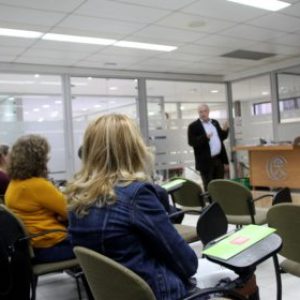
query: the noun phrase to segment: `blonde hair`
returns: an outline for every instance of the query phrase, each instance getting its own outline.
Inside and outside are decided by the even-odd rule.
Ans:
[[[48,155],[50,147],[47,141],[44,137],[37,135],[26,135],[18,139],[12,147],[10,154],[10,158],[8,166],[8,173],[11,179],[22,179],[20,180],[28,179],[34,177],[47,177],[48,173],[47,166],[48,159]]]
[[[75,211],[79,215],[85,214],[90,206],[94,204],[102,205],[113,204],[116,200],[116,196],[114,192],[114,187],[118,184],[123,184],[125,185],[137,180],[145,181],[150,180],[152,172],[152,156],[149,150],[146,146],[138,129],[133,120],[124,115],[118,114],[108,114],[100,117],[91,123],[85,131],[82,152],[82,169],[75,175],[73,180],[67,185],[66,192],[68,198],[70,202],[70,209]]]

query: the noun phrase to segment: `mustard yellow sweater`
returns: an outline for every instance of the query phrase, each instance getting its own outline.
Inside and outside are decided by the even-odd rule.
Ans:
[[[30,234],[33,234],[52,229],[62,229],[66,230],[66,226],[60,223],[67,220],[67,208],[66,201],[63,195],[52,183],[45,179],[35,177],[24,180],[11,180],[9,185],[5,194],[5,203],[13,212],[21,218]],[[32,239],[32,246],[38,248],[47,248],[52,247],[66,238],[66,233],[60,232],[49,234]]]

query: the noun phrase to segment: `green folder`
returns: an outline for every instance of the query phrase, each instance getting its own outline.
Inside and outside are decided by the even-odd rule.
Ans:
[[[238,254],[252,245],[263,239],[277,230],[273,228],[256,225],[247,225],[240,230],[234,233],[221,237],[215,240],[215,244],[206,249],[202,252],[203,254],[220,258],[226,260]]]
[[[167,191],[169,191],[181,186],[185,181],[186,183],[186,180],[184,179],[176,179],[174,180],[173,180],[169,182],[162,184],[161,187],[165,189]]]

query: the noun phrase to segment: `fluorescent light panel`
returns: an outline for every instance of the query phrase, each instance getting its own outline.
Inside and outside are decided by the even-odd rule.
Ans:
[[[41,37],[43,33],[41,32],[34,31],[20,30],[14,29],[0,28],[0,36],[21,37],[19,38],[37,38]]]
[[[119,41],[112,39],[106,39],[91,37],[71,35],[60,34],[54,33],[47,33],[45,34],[41,32],[20,30],[10,29],[4,28],[0,28],[0,36],[7,36],[27,38],[40,38],[44,40],[64,42],[80,43],[84,44],[103,45],[110,45],[120,47],[133,48],[146,50],[161,51],[169,52],[177,49],[177,46],[172,46],[156,44],[144,43],[128,41]]]
[[[116,40],[110,39],[106,39],[90,37],[81,36],[67,35],[63,34],[47,33],[41,38],[44,40],[58,41],[65,42],[69,42],[86,44],[105,45],[110,45],[117,41]]]
[[[283,1],[275,0],[226,0],[228,1],[237,3],[263,9],[271,11],[277,11],[289,6],[291,4]]]
[[[177,49],[177,47],[173,46],[162,45],[156,44],[143,43],[127,41],[119,41],[115,43],[114,44],[113,46],[123,47],[140,49],[158,51],[162,51],[169,52]]]

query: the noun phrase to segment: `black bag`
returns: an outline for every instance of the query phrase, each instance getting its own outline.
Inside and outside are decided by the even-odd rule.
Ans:
[[[26,238],[20,225],[16,219],[3,209],[0,209],[0,300],[30,300],[30,293],[33,277],[30,254],[28,244],[28,238]]]

